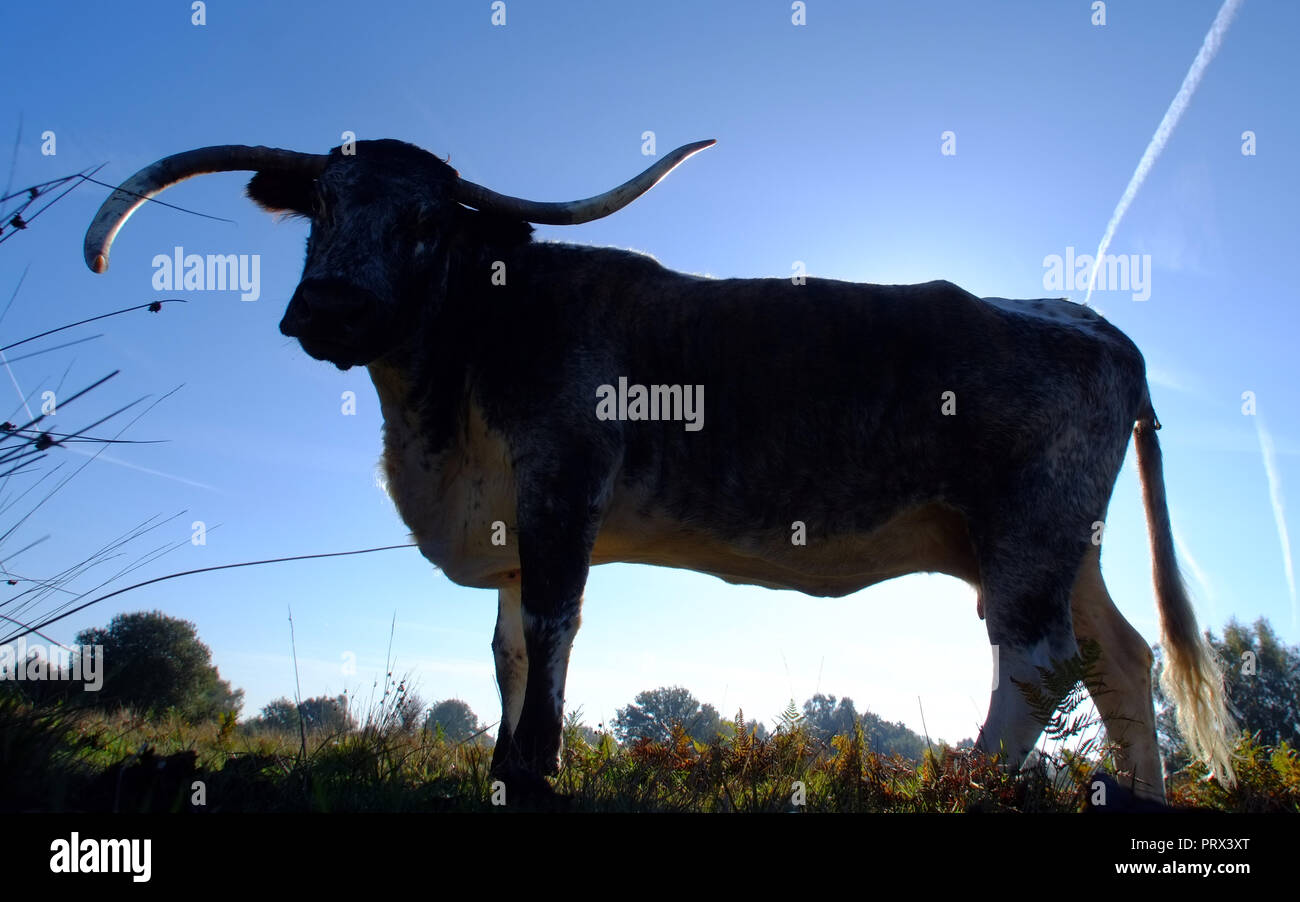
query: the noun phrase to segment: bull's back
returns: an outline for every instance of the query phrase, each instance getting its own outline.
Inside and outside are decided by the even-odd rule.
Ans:
[[[624,337],[625,355],[611,365],[631,384],[699,386],[703,399],[702,425],[696,432],[673,420],[620,422],[623,453],[621,492],[647,518],[695,525],[732,544],[755,534],[789,534],[796,519],[818,540],[870,534],[904,514],[935,505],[968,511],[1043,447],[1044,438],[1090,416],[1105,421],[1088,425],[1123,443],[1132,424],[1133,397],[1116,399],[1114,411],[1098,405],[1098,396],[1134,395],[1143,389],[1141,357],[1125,337],[1089,309],[1061,301],[986,302],[944,281],[912,286],[880,286],[811,279],[803,286],[784,280],[682,280],[676,292],[643,301],[653,313],[637,318],[637,332]]]

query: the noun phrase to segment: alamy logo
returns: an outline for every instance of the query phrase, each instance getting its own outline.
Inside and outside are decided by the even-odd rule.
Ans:
[[[151,839],[81,839],[78,832],[72,832],[69,839],[56,839],[51,844],[50,870],[54,873],[131,873],[133,881],[139,883],[148,882],[151,877]]]
[[[1087,292],[1096,267],[1096,282],[1092,287],[1094,291],[1118,290],[1131,292],[1133,301],[1144,301],[1150,298],[1151,255],[1123,255],[1103,254],[1099,267],[1095,258],[1090,254],[1076,255],[1074,246],[1069,246],[1063,259],[1061,255],[1048,255],[1043,260],[1043,288],[1049,291],[1070,291]]]
[[[617,389],[612,385],[602,384],[596,390],[596,415],[599,420],[656,421],[663,420],[684,421],[685,431],[699,431],[703,425],[703,385],[655,385],[629,384],[626,377],[619,377]]]
[[[103,645],[73,647],[67,648],[56,645],[27,644],[25,638],[19,638],[16,643],[0,645],[0,681],[57,681],[82,682],[86,691],[98,692],[103,686]]]
[[[176,245],[172,255],[158,254],[152,260],[153,273],[152,284],[155,291],[240,291],[242,301],[256,301],[260,296],[260,254],[201,255],[184,253],[183,247]]]

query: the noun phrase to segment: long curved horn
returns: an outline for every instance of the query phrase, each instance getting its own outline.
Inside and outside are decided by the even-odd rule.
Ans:
[[[460,202],[485,212],[491,212],[532,223],[558,225],[580,224],[607,216],[627,205],[649,190],[680,163],[693,154],[714,144],[715,140],[710,139],[681,146],[641,173],[623,184],[602,194],[582,200],[566,202],[535,202],[498,193],[463,179],[458,184],[457,197]]]
[[[147,166],[121,184],[100,207],[85,235],[84,255],[88,268],[97,273],[103,273],[108,267],[109,254],[114,238],[125,222],[139,206],[168,187],[193,176],[214,172],[272,170],[304,171],[316,176],[322,171],[330,157],[259,146],[233,145],[219,145],[200,148],[172,155]]]

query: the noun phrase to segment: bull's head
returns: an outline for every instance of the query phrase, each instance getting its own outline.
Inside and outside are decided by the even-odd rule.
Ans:
[[[255,171],[246,193],[265,210],[309,217],[312,223],[303,275],[280,324],[281,333],[298,339],[309,355],[344,368],[372,363],[412,334],[415,318],[443,299],[449,255],[476,241],[515,242],[527,240],[530,224],[579,224],[609,215],[642,195],[687,157],[715,142],[701,141],[680,147],[631,180],[603,194],[576,202],[542,203],[501,195],[459,177],[456,170],[426,151],[398,140],[357,141],[353,153],[307,154],[271,148],[230,145],[206,147],[170,156],[142,169],[116,189],[102,205],[87,232],[84,247],[87,265],[98,274],[106,271],[112,241],[129,216],[148,199],[181,180],[209,172]]]

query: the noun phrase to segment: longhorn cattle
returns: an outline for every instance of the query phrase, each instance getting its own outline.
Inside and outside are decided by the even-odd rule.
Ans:
[[[874,285],[819,279],[711,279],[676,272],[635,251],[532,241],[530,223],[570,224],[605,216],[629,203],[709,141],[683,146],[623,186],[583,202],[543,203],[507,197],[470,183],[433,154],[397,140],[375,140],[321,155],[247,146],[206,147],[165,158],[141,170],[107,198],[86,234],[85,261],[102,273],[118,228],[144,200],[191,175],[253,170],[246,194],[266,210],[310,219],[306,267],[279,326],[312,356],[343,368],[367,366],[382,406],[387,487],[424,556],[461,585],[498,591],[498,618],[492,643],[503,710],[492,770],[508,782],[540,790],[558,765],[567,667],[590,565],[623,561],[692,569],[730,581],[838,597],[900,575],[926,570],[956,576],[974,587],[1001,672],[977,746],[1019,767],[1045,724],[1017,684],[1043,685],[1042,673],[1093,640],[1101,646],[1099,673],[1108,691],[1095,699],[1110,735],[1125,746],[1117,761],[1147,798],[1163,799],[1147,644],[1116,609],[1101,578],[1097,534],[1133,431],[1148,521],[1166,664],[1162,674],[1188,739],[1225,780],[1232,778],[1222,677],[1198,631],[1175,561],[1153,410],[1141,354],[1129,339],[1090,308],[1062,300],[980,299],[943,280],[917,285]]]

